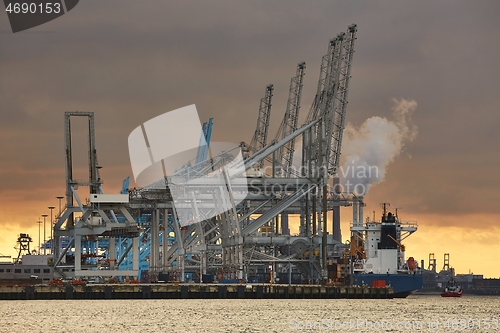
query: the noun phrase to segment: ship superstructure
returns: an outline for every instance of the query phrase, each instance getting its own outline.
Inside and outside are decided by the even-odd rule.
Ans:
[[[416,231],[418,226],[416,222],[402,222],[397,215],[387,211],[389,203],[382,203],[383,213],[380,221],[368,218],[363,223],[362,216],[363,205],[359,204],[359,213],[356,213],[356,208],[352,209],[355,213],[351,229],[351,244],[352,274],[355,284],[366,284],[377,285],[384,281],[384,285],[391,285],[398,296],[405,297],[410,293],[422,287],[422,275],[416,261],[411,257],[405,260],[405,247],[401,242]]]

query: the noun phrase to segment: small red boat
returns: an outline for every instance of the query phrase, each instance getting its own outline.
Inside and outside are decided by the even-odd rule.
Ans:
[[[452,280],[448,282],[446,287],[442,293],[441,294],[442,297],[461,297],[463,293],[463,291],[460,286],[457,286],[454,280]]]

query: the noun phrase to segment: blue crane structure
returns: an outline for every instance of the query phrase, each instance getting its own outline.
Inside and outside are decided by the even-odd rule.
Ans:
[[[152,226],[154,215],[149,212],[145,212],[135,219],[143,229],[139,236],[139,271],[138,275],[139,279],[148,281],[157,279],[157,274],[148,275],[149,270],[152,268],[150,264],[151,263],[150,256],[152,251],[155,252],[154,245],[156,238],[158,244],[165,244],[169,247],[176,242],[176,237],[173,231],[173,219],[172,214],[161,214],[158,218],[159,225],[158,230],[154,231]],[[207,159],[209,151],[213,125],[213,118],[209,118],[208,122],[204,122],[202,126],[202,132],[196,158],[195,165],[199,165]],[[132,263],[129,257],[123,255],[130,251],[131,244],[128,238],[124,238],[116,242],[116,253],[121,255],[122,261],[117,262],[119,269],[127,270],[131,269]],[[128,189],[130,182],[130,177],[127,177],[123,182],[121,193],[128,193]],[[109,245],[106,242],[101,244],[100,249],[105,259],[108,255],[108,249]],[[163,249],[158,253],[160,261],[167,250]],[[188,273],[186,277],[189,279],[193,278],[192,273]],[[178,265],[175,259],[172,263],[173,266]],[[188,255],[188,259],[192,256]]]

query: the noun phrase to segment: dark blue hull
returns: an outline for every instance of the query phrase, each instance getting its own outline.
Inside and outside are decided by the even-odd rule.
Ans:
[[[423,284],[423,279],[422,274],[354,274],[355,285],[365,285],[372,286],[372,281],[377,280],[385,280],[385,285],[393,288],[394,292],[394,297],[406,297],[413,292],[422,288]]]

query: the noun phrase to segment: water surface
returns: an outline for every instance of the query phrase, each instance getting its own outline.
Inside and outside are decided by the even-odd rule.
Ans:
[[[353,300],[343,299],[321,300],[138,300],[47,300],[25,301],[0,301],[0,332],[263,332],[267,333],[278,332],[500,332],[500,297],[465,296],[461,298],[445,298],[428,295],[424,296],[411,296],[405,299],[379,300]]]

